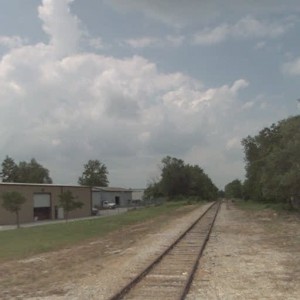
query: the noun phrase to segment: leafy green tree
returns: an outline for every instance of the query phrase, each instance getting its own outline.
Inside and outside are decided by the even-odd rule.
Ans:
[[[204,183],[206,175],[203,171],[199,166],[196,166],[186,165],[186,168],[189,173],[189,178],[188,195],[195,196],[200,196],[198,195],[204,196],[204,189],[205,191]]]
[[[2,170],[1,172],[2,182],[16,182],[18,174],[18,167],[12,158],[8,156],[6,156],[6,157],[2,163]]]
[[[164,196],[170,199],[179,196],[196,197],[199,199],[205,199],[209,200],[214,199],[217,197],[218,190],[209,177],[199,166],[186,165],[183,160],[168,156],[162,159],[162,163],[160,180],[149,184],[145,192],[146,197],[159,197]]]
[[[163,193],[168,197],[172,197],[180,195],[184,195],[187,194],[189,183],[189,173],[185,167],[183,160],[168,156],[162,159],[162,165],[161,184],[161,188]]]
[[[160,182],[156,182],[154,181],[150,183],[149,183],[147,187],[144,192],[144,199],[149,200],[159,198],[164,196],[161,190]]]
[[[51,184],[52,180],[49,175],[49,170],[40,165],[34,158],[28,163],[24,161],[20,162],[18,166],[18,174],[16,182],[29,183],[42,183]]]
[[[218,193],[218,197],[221,198],[225,198],[225,191],[221,190],[219,190]]]
[[[262,191],[265,198],[269,200],[283,201],[288,200],[293,196],[300,196],[300,126],[300,116],[281,121],[277,124],[279,138],[277,143],[274,146],[271,153],[265,158],[265,167],[263,170],[261,178],[261,182],[263,189]]]
[[[1,174],[3,182],[8,182],[31,183],[52,183],[52,180],[49,175],[49,170],[45,168],[41,165],[33,158],[30,162],[22,161],[17,165],[12,158],[11,159],[8,155],[2,163],[2,170]]]
[[[12,213],[16,214],[16,220],[17,228],[20,228],[19,215],[19,211],[21,210],[21,206],[26,202],[26,198],[21,194],[19,192],[13,191],[11,192],[6,192],[2,194],[2,200],[3,198],[2,206],[7,210]]]
[[[188,170],[189,174],[189,183],[187,195],[190,196],[197,196],[203,199],[205,199],[209,200],[217,198],[218,189],[217,188],[213,183],[209,177],[203,170],[203,169],[196,165],[192,166],[191,165],[187,165],[184,167]]]
[[[84,165],[84,169],[83,173],[81,177],[79,177],[78,182],[80,185],[95,186],[100,186],[107,187],[109,182],[107,177],[108,173],[106,165],[102,163],[98,160],[89,160],[87,164]]]
[[[242,184],[240,180],[236,179],[229,183],[225,186],[225,194],[226,198],[239,198],[239,199],[243,197],[243,188]]]
[[[273,124],[270,128],[265,128],[258,133],[255,137],[248,137],[242,141],[244,147],[246,166],[246,179],[244,186],[246,197],[258,200],[279,201],[283,202],[288,200],[294,196],[299,197],[300,193],[300,138],[300,116],[295,116],[281,121],[277,124]]]
[[[82,207],[83,205],[83,203],[79,201],[76,201],[71,191],[66,191],[59,195],[59,201],[58,206],[63,208],[64,212],[65,220],[67,221],[69,217],[69,213],[74,210]]]

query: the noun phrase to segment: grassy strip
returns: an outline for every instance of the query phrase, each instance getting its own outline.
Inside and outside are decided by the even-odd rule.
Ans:
[[[10,230],[0,232],[0,262],[3,261],[27,257],[31,255],[59,249],[68,246],[70,246],[85,240],[102,237],[111,232],[123,226],[135,224],[141,222],[164,215],[170,214],[178,208],[186,204],[186,202],[171,202],[160,206],[144,209],[132,211],[118,215],[111,216],[103,218],[98,218],[73,222],[47,225],[28,228],[22,228],[19,230]]]
[[[245,200],[236,200],[235,202],[239,208],[246,210],[256,211],[268,209],[271,209],[278,212],[290,210],[290,207],[285,203],[281,203],[263,202],[259,202],[251,200],[243,201]]]

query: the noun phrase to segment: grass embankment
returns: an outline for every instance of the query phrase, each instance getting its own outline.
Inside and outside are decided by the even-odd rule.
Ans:
[[[73,222],[39,226],[28,228],[23,228],[16,230],[0,231],[0,262],[13,259],[17,259],[27,257],[31,255],[59,249],[65,247],[74,245],[80,242],[94,238],[99,238],[126,225],[130,225],[167,215],[186,204],[186,202],[170,202],[163,205],[142,209],[103,218],[98,218]]]
[[[289,211],[292,212],[296,212],[296,210],[291,208],[287,203],[279,203],[273,202],[275,203],[269,202],[259,202],[251,200],[246,200],[248,201],[242,200],[236,200],[235,202],[239,208],[246,210],[255,211],[269,209],[273,210],[277,212],[285,212]]]

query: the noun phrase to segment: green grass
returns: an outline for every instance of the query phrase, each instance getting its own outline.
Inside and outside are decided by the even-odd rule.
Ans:
[[[246,210],[257,211],[267,209],[271,209],[278,212],[290,210],[287,204],[286,203],[268,202],[259,202],[251,200],[243,201],[245,200],[236,200],[235,204],[236,203],[239,208]]]
[[[127,225],[131,225],[164,215],[168,215],[178,208],[186,204],[186,202],[169,202],[160,206],[131,211],[118,215],[95,219],[64,223],[39,226],[28,228],[23,228],[16,230],[0,231],[0,262],[3,261],[27,257],[31,255],[59,249],[64,247],[71,246],[75,244],[89,239],[102,237],[111,232]]]

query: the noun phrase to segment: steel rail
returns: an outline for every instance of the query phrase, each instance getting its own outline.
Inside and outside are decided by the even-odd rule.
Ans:
[[[203,254],[205,248],[210,237],[211,233],[213,227],[219,211],[221,203],[221,201],[220,200],[218,204],[217,210],[214,217],[212,222],[206,235],[204,242],[201,247],[198,255],[195,261],[195,263],[192,270],[191,271],[188,278],[187,283],[179,299],[182,300],[184,300],[188,293],[192,284],[194,277],[195,274],[199,266],[200,260]]]
[[[186,231],[181,234],[168,248],[164,251],[151,263],[141,272],[134,278],[124,287],[114,295],[108,299],[111,300],[120,300],[139,282],[163,259],[191,230],[216,204],[218,207],[212,223],[207,234],[204,242],[201,248],[193,269],[189,275],[188,283],[188,287],[189,288],[185,287],[180,299],[185,299],[183,298],[187,293],[189,289],[198,265],[198,262],[203,252],[208,240],[214,223],[220,207],[220,201],[215,202],[206,209],[204,213],[191,224]]]

